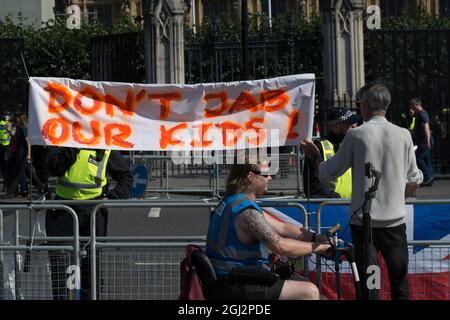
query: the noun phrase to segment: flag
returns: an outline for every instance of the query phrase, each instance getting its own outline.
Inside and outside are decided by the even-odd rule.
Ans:
[[[450,270],[450,245],[432,245],[427,247],[417,246],[409,246],[409,259],[408,276],[411,300],[450,300],[450,294],[449,276]],[[408,241],[416,240],[425,241],[445,241],[450,242],[450,204],[416,204],[407,206],[407,213],[406,220]],[[344,205],[332,205],[323,207],[321,215],[321,233],[323,234],[338,222],[341,224],[341,233],[337,235],[343,240],[351,242],[351,233],[348,224],[348,207]],[[330,299],[336,299],[336,276],[334,270],[334,263],[330,261],[322,261],[322,291]],[[341,279],[340,283],[341,299],[355,299],[354,284],[350,266],[347,261],[343,261],[341,268]],[[380,299],[390,299],[390,288],[387,267],[379,253],[380,268],[382,273]],[[301,203],[311,212],[310,225],[315,230],[317,203]],[[281,208],[279,210],[289,217],[296,219],[299,223],[304,223],[303,217],[298,218],[298,208]],[[315,265],[310,263],[310,280],[316,282]],[[315,261],[314,257],[309,261]]]

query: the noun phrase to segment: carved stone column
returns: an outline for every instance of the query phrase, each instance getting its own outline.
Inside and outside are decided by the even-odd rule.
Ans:
[[[335,100],[344,98],[353,100],[357,91],[365,82],[364,65],[363,26],[363,11],[365,8],[365,0],[321,0],[320,4],[323,27],[324,49],[324,64],[325,98]]]
[[[145,49],[146,79],[148,83],[175,83],[180,84],[184,83],[184,46],[183,23],[185,12],[185,1],[181,0],[143,0],[144,27],[145,29]]]

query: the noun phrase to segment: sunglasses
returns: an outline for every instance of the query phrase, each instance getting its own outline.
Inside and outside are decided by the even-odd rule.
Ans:
[[[257,170],[252,170],[249,172],[251,172],[257,175],[261,176],[265,178],[269,177],[271,175],[266,171],[265,170],[263,174],[261,171]]]

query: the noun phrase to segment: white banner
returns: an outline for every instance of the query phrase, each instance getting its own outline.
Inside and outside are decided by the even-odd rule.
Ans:
[[[159,85],[85,81],[61,78],[30,77],[29,140],[32,145],[50,145],[86,148],[129,150],[219,150],[288,145],[298,145],[301,139],[311,137],[314,106],[315,82],[314,74],[303,74],[256,81],[187,85],[175,85],[171,84]]]

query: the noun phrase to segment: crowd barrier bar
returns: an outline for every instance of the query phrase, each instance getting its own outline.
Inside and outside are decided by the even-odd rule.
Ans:
[[[316,224],[317,232],[320,232],[321,226],[321,215],[322,211],[325,206],[336,205],[350,205],[350,199],[343,199],[341,200],[328,200],[321,203],[319,205],[316,212]],[[450,204],[450,199],[429,199],[425,200],[410,198],[406,199],[406,204],[443,204]],[[450,242],[446,241],[426,240],[422,240],[420,241],[407,241],[408,245],[421,245],[425,246],[438,245],[446,245],[450,243]],[[316,277],[317,285],[321,293],[322,291],[322,284],[321,263],[321,259],[320,255],[316,255],[316,264],[317,268]]]
[[[174,242],[181,241],[206,241],[206,236],[107,236],[103,237],[97,237],[96,239],[99,241],[153,241],[165,241],[169,242],[174,241]],[[32,237],[35,241],[58,242],[65,242],[72,241],[74,237]],[[80,242],[86,242],[90,240],[90,237],[86,236],[81,236],[83,237],[79,237]],[[29,238],[24,236],[19,236],[19,240],[25,240]]]

